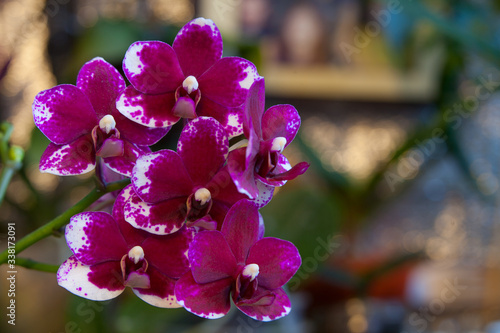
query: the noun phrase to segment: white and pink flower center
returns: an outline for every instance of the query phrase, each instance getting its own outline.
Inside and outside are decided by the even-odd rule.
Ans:
[[[147,273],[148,265],[143,248],[140,246],[135,246],[129,250],[128,253],[123,256],[120,263],[124,285],[134,288],[150,288],[150,279]]]

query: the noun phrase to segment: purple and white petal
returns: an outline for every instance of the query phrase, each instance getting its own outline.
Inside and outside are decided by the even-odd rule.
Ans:
[[[84,174],[94,170],[96,161],[94,147],[92,142],[90,136],[86,135],[87,136],[82,136],[69,144],[61,145],[50,143],[42,155],[41,158],[39,167],[41,172],[63,176]]]
[[[152,145],[156,143],[166,135],[170,129],[170,127],[162,127],[154,128],[145,126],[131,120],[127,118],[116,110],[117,111],[112,114],[116,122],[116,126],[120,132],[120,137],[129,141],[137,145],[148,146]],[[116,108],[116,104],[114,107]]]
[[[272,291],[275,296],[274,301],[269,305],[254,305],[250,306],[238,305],[237,306],[242,312],[254,319],[257,320],[266,322],[275,320],[283,317],[289,314],[291,307],[291,303],[287,295],[282,288],[280,288]],[[264,290],[258,290],[261,292],[267,292]]]
[[[118,71],[110,64],[100,57],[96,57],[83,65],[78,74],[76,86],[86,95],[93,107],[98,118],[99,119],[108,114],[112,114],[112,110],[116,112],[115,102],[117,97],[126,86],[124,79]]]
[[[254,132],[259,140],[262,139],[262,128],[261,123],[265,108],[265,81],[263,77],[258,77],[255,81],[250,88],[245,102],[244,113],[245,118],[244,121],[244,131],[245,137],[250,138],[250,133]]]
[[[124,175],[128,177],[132,177],[132,171],[135,165],[137,158],[152,151],[148,147],[144,146],[136,146],[125,140],[122,140],[123,144],[123,155],[119,156],[103,158],[104,164],[109,168],[115,172]]]
[[[202,94],[202,96],[197,107],[197,115],[211,117],[217,120],[225,129],[227,134],[231,138],[243,134],[243,110],[242,106],[234,107],[229,107],[215,102],[210,99],[206,98]]]
[[[254,64],[247,60],[237,57],[224,57],[218,61],[207,71],[198,80],[202,96],[222,105],[229,107],[234,107],[241,106],[245,101],[250,88],[256,79],[260,77]]]
[[[148,232],[152,234],[161,235],[167,235],[178,231],[184,224],[186,208],[186,197],[174,198],[156,203],[152,204],[144,202],[134,191],[130,196],[124,207],[124,219],[134,227]]]
[[[188,250],[194,236],[194,230],[191,228],[182,228],[182,229],[172,234],[160,237],[156,236],[147,238],[141,245],[144,250],[146,258],[149,262],[149,265],[154,267],[163,274],[172,278],[179,278],[186,273],[189,269]]]
[[[123,70],[132,85],[138,90],[144,93],[153,94],[160,94],[175,91],[182,83],[185,77],[183,74],[175,52],[170,45],[160,41],[140,41],[132,44],[126,52],[123,63]]]
[[[266,184],[259,180],[256,180],[256,184],[259,191],[257,198],[253,199],[253,202],[260,208],[261,208],[267,205],[271,200],[274,194],[275,187],[270,185]]]
[[[166,128],[176,123],[180,119],[171,112],[175,104],[175,93],[171,92],[155,95],[142,93],[131,86],[129,86],[122,92],[116,101],[116,107],[120,113],[130,120],[139,124],[152,128]]]
[[[178,33],[172,45],[177,55],[181,67],[186,78],[189,74],[197,78],[201,75],[217,61],[222,57],[223,45],[222,38],[218,29],[212,20],[199,17],[187,23]]]
[[[128,201],[132,195],[136,195],[134,190],[132,184],[125,187],[119,194],[116,199],[114,204],[112,214],[127,244],[141,244],[145,238],[152,236],[150,233],[136,228],[126,221],[124,217],[124,209],[125,205]]]
[[[260,226],[259,215],[257,206],[248,200],[240,200],[231,207],[227,214],[223,224],[221,232],[224,236],[232,251],[238,264],[245,264],[249,249],[258,241],[258,237],[260,233]]]
[[[140,288],[133,288],[133,292],[144,301],[154,306],[164,308],[178,308],[182,306],[177,303],[174,291],[176,280],[159,272],[156,268],[149,266],[147,272],[151,282],[150,288],[146,289]]]
[[[84,265],[73,256],[72,256],[60,265],[57,274],[57,280],[59,285],[74,294],[78,296],[93,300],[99,301],[108,300],[116,297],[122,293],[125,288],[124,286],[119,284],[119,280],[114,280],[116,283],[116,287],[111,287],[111,289],[100,287],[89,281],[89,275],[91,272],[91,267]],[[113,280],[112,275],[111,278]]]
[[[81,90],[72,85],[63,84],[41,92],[35,97],[32,107],[35,124],[50,141],[56,144],[66,144],[73,141],[77,138],[92,131],[93,127],[97,125],[98,119],[90,102]]]
[[[226,239],[222,233],[218,231],[202,231],[197,234],[191,244],[188,255],[194,280],[198,283],[202,284],[209,283],[222,279],[231,277],[237,273],[237,262]]]
[[[186,197],[191,194],[193,187],[192,181],[183,163],[181,158],[177,153],[170,150],[159,150],[161,151],[143,155],[137,159],[136,164],[133,171],[132,180],[136,193],[145,201],[149,203],[155,203],[173,198]]]
[[[249,149],[247,147],[243,147],[230,152],[228,159],[228,169],[232,179],[239,192],[245,194],[250,198],[257,198],[259,194],[259,190],[256,183],[255,174],[254,168],[247,167],[246,164],[247,164],[246,153]],[[253,156],[254,161],[256,156]]]
[[[178,141],[177,152],[182,159],[187,170],[195,186],[205,186],[209,181],[215,175],[225,162],[227,155],[229,142],[225,132],[221,125],[215,119],[206,117],[199,117],[188,123],[183,130]]]
[[[67,243],[77,259],[85,265],[91,265],[111,260],[115,260],[119,261],[128,251],[127,245],[114,219],[110,214],[103,212],[84,212],[73,216],[70,220],[70,223],[66,226],[65,235]]]
[[[275,105],[268,109],[264,114],[262,118],[262,124],[263,140],[267,141],[279,137],[284,137],[286,140],[285,148],[294,139],[299,129],[301,121],[297,110],[291,105],[285,104],[287,105]]]
[[[281,287],[290,280],[297,271],[301,264],[301,260],[300,255],[297,249],[291,242],[271,237],[266,237],[254,244],[250,250],[246,261],[247,265],[253,263],[259,265],[259,270],[258,281],[259,285],[267,289],[273,290]]]
[[[89,282],[102,289],[106,289],[112,291],[117,290],[121,290],[125,285],[122,274],[120,263],[120,261],[108,261],[90,266],[89,265],[90,271],[87,275]]]
[[[203,318],[212,319],[220,318],[226,315],[230,309],[230,291],[233,280],[232,278],[228,278],[205,284],[197,284],[193,277],[192,273],[188,272],[177,281],[175,288],[175,293],[178,303],[188,311]]]

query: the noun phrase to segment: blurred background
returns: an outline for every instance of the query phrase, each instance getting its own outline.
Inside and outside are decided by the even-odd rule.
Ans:
[[[307,173],[278,190],[272,202],[261,211],[266,223],[266,235],[291,240],[301,252],[303,264],[287,287],[294,306],[289,316],[272,323],[255,322],[234,309],[223,320],[205,321],[181,309],[168,310],[151,307],[128,292],[110,302],[93,302],[74,296],[57,285],[55,274],[18,267],[16,293],[17,315],[15,328],[8,325],[4,314],[0,324],[1,332],[320,332],[381,333],[446,332],[500,332],[500,169],[500,1],[468,0],[409,1],[331,0],[299,1],[273,0],[5,0],[0,2],[0,118],[14,124],[10,142],[27,150],[22,167],[12,179],[0,209],[0,242],[4,250],[7,246],[7,223],[15,223],[17,240],[72,206],[94,187],[91,175],[62,178],[38,172],[38,161],[49,142],[34,126],[30,104],[39,91],[64,83],[74,84],[80,66],[99,55],[120,69],[127,47],[136,40],[160,40],[171,44],[182,24],[200,15],[211,19],[219,26],[223,37],[225,56],[241,56],[253,61],[266,80],[266,107],[282,103],[295,105],[302,118],[302,127],[294,143],[283,152],[294,164],[305,159],[312,164]],[[58,266],[71,254],[61,233],[39,242],[19,256]],[[174,148],[180,128],[175,128],[154,149]],[[6,265],[1,269],[1,308],[7,307]]]

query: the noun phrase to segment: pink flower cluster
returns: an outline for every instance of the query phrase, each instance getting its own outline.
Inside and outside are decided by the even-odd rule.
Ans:
[[[57,275],[58,284],[79,296],[94,300],[106,300],[117,297],[128,285],[138,297],[155,306],[169,308],[181,307],[203,318],[219,318],[229,312],[231,299],[242,312],[257,320],[268,321],[284,317],[291,309],[289,298],[282,288],[301,265],[300,255],[292,242],[264,236],[264,222],[258,210],[271,200],[275,188],[305,172],[309,166],[305,161],[292,167],[281,151],[294,139],[300,125],[300,117],[292,105],[278,105],[264,111],[264,80],[250,61],[236,57],[222,57],[222,41],[219,30],[211,20],[198,18],[187,23],[179,32],[172,46],[159,41],[146,41],[133,43],[124,56],[123,70],[131,85],[127,87],[124,79],[114,67],[99,57],[86,63],[79,72],[76,85],[60,85],[39,93],[32,104],[35,123],[51,142],[40,160],[40,170],[58,175],[76,175],[92,171],[97,165],[131,179],[131,183],[118,194],[111,213],[91,211],[74,215],[66,228],[65,237],[73,255],[61,265]],[[184,118],[184,126],[175,150],[152,151],[149,147],[159,141],[180,118]],[[244,135],[246,144],[230,150],[228,139]]]

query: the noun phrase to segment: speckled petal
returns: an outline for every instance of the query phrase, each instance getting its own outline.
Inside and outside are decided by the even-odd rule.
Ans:
[[[96,57],[83,65],[78,74],[76,86],[86,95],[93,107],[98,118],[99,119],[108,114],[112,114],[112,111],[116,112],[115,103],[117,97],[126,86],[124,79],[116,69],[102,58]]]
[[[137,158],[152,151],[149,148],[144,146],[136,146],[127,141],[122,140],[124,149],[124,152],[122,156],[103,158],[104,164],[112,170],[118,173],[126,176],[131,178],[133,168],[134,168]]]
[[[260,233],[260,228],[259,215],[257,206],[248,200],[240,200],[231,207],[227,214],[223,224],[221,232],[224,236],[232,251],[238,264],[245,264],[245,260],[248,254],[249,249],[258,241]]]
[[[224,57],[218,61],[207,71],[198,80],[202,96],[222,105],[229,107],[235,107],[243,105],[247,97],[248,91],[254,82],[259,76],[255,67],[250,61],[237,57]]]
[[[85,265],[91,265],[111,260],[120,260],[124,254],[128,253],[127,245],[121,234],[116,222],[110,214],[103,212],[84,212],[76,215],[71,218],[69,223],[66,227],[65,235],[67,243],[77,259]]]
[[[301,264],[301,260],[300,255],[297,249],[291,242],[271,237],[267,237],[257,241],[251,248],[245,263],[249,264],[254,263],[259,265],[259,271],[258,280],[259,286],[272,290],[281,287],[290,280],[297,271]]]
[[[97,124],[98,120],[91,104],[88,99],[80,89],[73,85],[63,84],[41,92],[35,97],[32,107],[35,124],[50,141],[56,144],[67,144],[84,134],[90,133]]]
[[[126,221],[136,228],[141,229],[150,233],[158,235],[165,235],[176,232],[178,230],[183,226],[185,218],[187,197],[175,198],[152,204],[142,201],[140,197],[132,191],[129,195],[128,199],[124,207],[124,216]]]
[[[301,121],[297,110],[291,105],[275,105],[267,110],[262,117],[262,121],[263,141],[271,140],[277,137],[284,137],[287,141],[286,146],[293,141],[299,129]]]
[[[60,267],[57,273],[57,280],[59,285],[74,294],[78,296],[93,300],[99,301],[108,300],[116,297],[122,293],[125,288],[118,278],[117,280],[112,273],[110,275],[108,279],[110,283],[106,286],[98,286],[88,280],[91,273],[91,268],[77,261],[76,257],[72,256],[60,265]],[[95,267],[93,273],[95,276]],[[106,276],[106,271],[103,272]],[[101,268],[98,265],[97,268]]]
[[[261,208],[267,205],[271,200],[273,196],[275,188],[274,186],[271,186],[264,183],[259,180],[256,180],[256,184],[259,191],[259,195],[252,201],[260,208]]]
[[[185,77],[182,72],[175,52],[170,45],[160,41],[140,41],[132,44],[126,52],[123,63],[123,70],[132,85],[138,90],[144,93],[153,94],[158,94],[175,91],[175,89],[181,85]]]
[[[172,110],[175,104],[175,93],[171,92],[157,95],[145,94],[129,86],[122,92],[116,101],[116,107],[120,113],[130,120],[139,124],[152,128],[166,128],[176,123],[180,118],[172,114]]]
[[[247,160],[246,154],[249,148],[248,147],[244,147],[235,150],[230,153],[228,157],[228,169],[233,181],[239,192],[248,195],[249,198],[256,198],[259,194],[259,190],[256,183],[254,167],[248,167],[247,163],[249,159],[255,161],[255,156],[250,156]],[[253,165],[256,163],[254,161]]]
[[[193,276],[197,283],[202,284],[212,282],[232,276],[236,273],[237,267],[237,263],[229,245],[221,232],[217,231],[202,231],[196,235],[189,249],[189,259]]]
[[[148,232],[144,231],[134,227],[124,219],[124,207],[128,200],[131,195],[136,194],[131,184],[125,187],[118,195],[113,206],[112,214],[127,244],[138,244],[142,243],[144,239],[152,235]]]
[[[119,129],[121,138],[129,141],[137,145],[150,146],[156,143],[166,135],[169,131],[171,126],[154,128],[152,127],[148,127],[130,120],[117,111],[113,115],[116,122],[116,127]]]
[[[175,289],[175,293],[178,303],[184,307],[188,311],[203,318],[212,319],[220,318],[226,315],[230,309],[230,291],[233,280],[232,278],[228,278],[205,284],[197,284],[193,277],[192,273],[188,272],[178,280]]]
[[[151,286],[147,289],[139,288],[133,288],[133,292],[144,301],[154,306],[164,308],[177,308],[181,307],[176,300],[174,292],[175,285],[177,280],[163,274],[154,267],[149,266],[147,272],[150,279]]]
[[[221,35],[218,29],[212,20],[199,17],[189,22],[180,30],[175,39],[172,46],[176,53],[183,72],[186,77],[190,75],[198,77],[214,64],[218,60],[222,57],[223,44]]]
[[[204,116],[211,117],[217,120],[225,129],[227,134],[231,138],[243,134],[243,106],[233,107],[229,107],[222,105],[202,96],[196,110],[198,116]]]
[[[143,155],[137,159],[133,172],[132,181],[135,190],[141,199],[149,203],[155,203],[173,198],[190,196],[193,188],[193,183],[183,163],[181,158],[176,152],[169,150],[159,150],[161,151]]]
[[[41,156],[40,165],[39,167],[41,172],[63,176],[84,174],[94,170],[96,161],[95,160],[95,153],[93,144],[89,135],[85,135],[68,144],[62,145],[58,145],[51,143],[49,145]]]
[[[199,117],[188,123],[184,128],[179,138],[177,150],[179,155],[182,159],[187,170],[195,186],[205,186],[214,175],[215,175],[225,162],[228,151],[228,139],[223,128],[215,119],[206,117]]]
[[[275,296],[273,303],[269,305],[251,305],[253,306],[237,305],[237,306],[242,312],[254,319],[257,320],[266,322],[278,319],[288,315],[291,309],[291,304],[289,299],[287,295],[282,288],[280,288],[272,291]],[[268,291],[259,288],[260,293]]]

